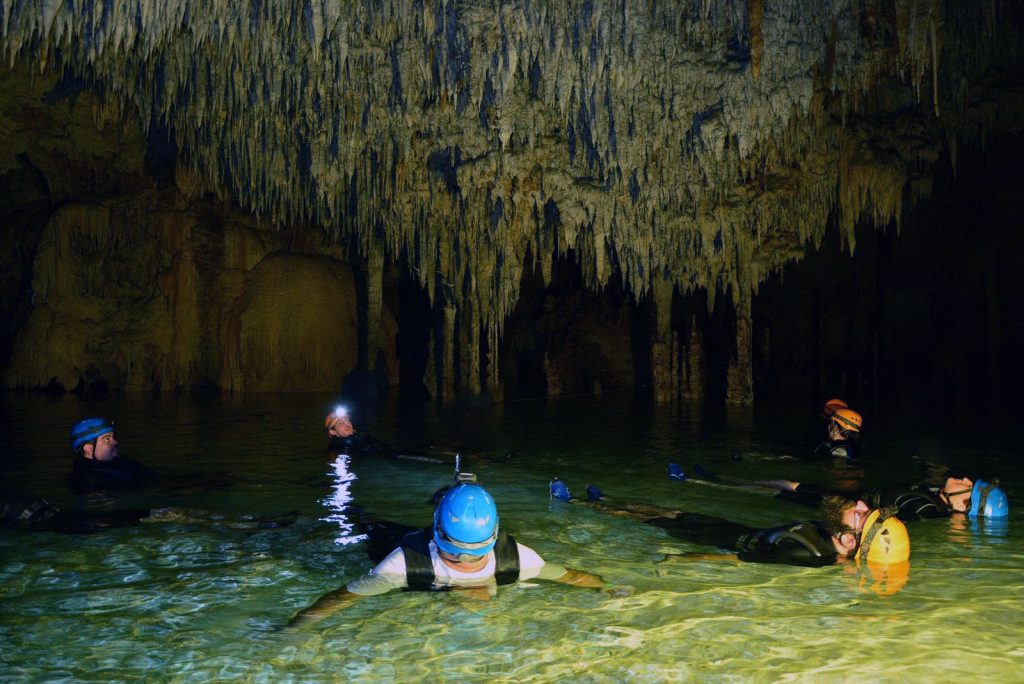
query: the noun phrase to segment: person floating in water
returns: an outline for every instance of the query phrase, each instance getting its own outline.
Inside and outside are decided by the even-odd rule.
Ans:
[[[832,497],[823,502],[821,521],[802,521],[765,529],[754,528],[717,517],[634,502],[610,504],[597,487],[588,486],[586,501],[573,497],[563,481],[557,478],[550,483],[551,496],[572,503],[581,503],[610,514],[639,520],[646,524],[663,528],[671,535],[693,543],[726,549],[730,554],[698,554],[703,559],[733,559],[746,562],[775,563],[814,567],[830,565],[855,558],[862,558],[869,563],[894,564],[909,561],[910,543],[904,524],[889,511],[873,510],[863,501]]]
[[[346,439],[357,433],[344,407],[339,406],[325,417],[324,424],[329,436],[333,439]]]
[[[1009,512],[1008,500],[997,479],[990,481],[961,476],[949,476],[940,487],[923,483],[911,485],[892,485],[870,489],[854,494],[847,492],[833,491],[810,484],[784,480],[775,480],[753,483],[777,488],[781,499],[805,505],[817,506],[829,495],[857,496],[875,507],[894,507],[898,509],[900,518],[905,521],[949,517],[954,514],[964,514],[972,518],[983,517],[991,519],[1007,517]]]
[[[826,417],[825,436],[816,436],[811,441],[811,448],[799,457],[807,460],[821,460],[832,458],[852,460],[856,458],[863,421],[861,414],[847,407],[842,400],[832,399],[825,403],[822,414]]]
[[[78,422],[71,428],[70,435],[71,448],[74,454],[72,469],[69,480],[72,489],[77,492],[81,492],[137,486],[156,477],[156,473],[139,462],[120,456],[118,442],[115,436],[113,422],[102,417],[91,417]]]
[[[148,522],[197,524],[207,526],[215,525],[235,529],[266,529],[286,526],[294,523],[292,519],[273,520],[258,516],[227,517],[202,511],[194,511],[175,508],[130,508],[101,511],[62,510],[45,499],[6,487],[0,487],[0,529],[30,532],[54,532],[64,534],[91,534],[114,528],[126,527]]]
[[[152,514],[149,509],[126,509],[97,513],[88,513],[63,511],[46,500],[11,489],[0,487],[0,530],[49,531],[68,534],[87,534],[110,528],[133,525]]]
[[[380,453],[388,450],[387,446],[366,432],[357,433],[345,406],[339,405],[331,412],[326,415],[324,421],[324,427],[330,439],[326,450],[333,453]]]
[[[314,604],[295,615],[288,624],[289,628],[306,626],[322,620],[356,599],[382,594],[399,589],[420,590],[485,589],[490,595],[497,587],[536,578],[587,588],[606,589],[606,583],[598,576],[545,561],[532,549],[516,541],[500,527],[497,509],[491,495],[468,474],[463,473],[457,484],[445,493],[435,510],[433,523],[430,527],[405,534],[381,562],[366,574],[319,598]],[[376,532],[387,528],[370,525],[367,529],[373,543]]]

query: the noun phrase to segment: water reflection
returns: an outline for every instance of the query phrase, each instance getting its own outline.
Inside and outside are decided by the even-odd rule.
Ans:
[[[866,563],[862,569],[861,579],[859,587],[861,592],[869,591],[881,597],[890,597],[903,589],[908,584],[910,573],[910,561],[904,561],[900,563],[886,564],[871,562]]]
[[[335,538],[334,543],[343,546],[357,543],[366,539],[366,535],[354,534],[355,524],[351,518],[353,498],[350,489],[352,482],[358,478],[349,468],[350,462],[350,456],[341,453],[332,464],[332,468],[334,475],[334,482],[332,494],[323,500],[322,504],[334,512],[320,520],[327,522],[336,523],[339,528],[340,534]]]

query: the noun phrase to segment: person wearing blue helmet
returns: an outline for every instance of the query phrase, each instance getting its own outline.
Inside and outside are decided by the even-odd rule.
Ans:
[[[1008,500],[1004,492],[999,486],[999,482],[997,478],[989,482],[979,479],[970,485],[970,496],[963,503],[964,508],[963,512],[969,517],[1002,518],[1007,517],[1009,512]],[[946,493],[948,499],[957,493]],[[961,496],[965,492],[960,492]]]
[[[313,605],[295,615],[288,624],[289,628],[302,627],[322,620],[356,598],[383,594],[397,589],[416,590],[484,590],[491,596],[497,587],[536,578],[582,587],[603,589],[607,586],[599,576],[544,561],[534,550],[516,541],[502,528],[494,501],[486,490],[463,474],[457,484],[446,492],[436,507],[432,526],[403,535],[394,549],[369,572],[317,600]]]
[[[120,456],[118,442],[115,435],[113,422],[102,417],[91,417],[79,421],[71,428],[69,437],[73,453],[72,474],[68,477],[72,489],[79,492],[136,486],[155,477],[156,473],[139,462]]]
[[[901,484],[888,485],[855,492],[828,489],[811,484],[785,480],[775,480],[752,482],[714,476],[714,481],[720,486],[732,485],[743,488],[762,487],[778,490],[778,498],[795,503],[814,507],[819,506],[826,497],[838,495],[862,499],[874,508],[894,507],[898,510],[900,519],[906,522],[923,519],[944,518],[960,513],[973,517],[1000,518],[1008,515],[1008,500],[998,481],[987,482],[960,475],[949,475],[941,486],[922,483],[909,485]],[[698,472],[704,469],[696,466]]]

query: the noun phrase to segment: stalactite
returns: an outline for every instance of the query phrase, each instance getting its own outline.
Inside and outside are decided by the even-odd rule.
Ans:
[[[820,241],[834,208],[851,252],[857,220],[899,224],[905,196],[914,201],[930,188],[918,180],[945,135],[930,129],[943,104],[943,126],[974,136],[1000,117],[994,110],[972,119],[982,106],[965,93],[991,66],[1021,53],[1016,33],[995,31],[995,10],[982,2],[945,3],[940,0],[893,0],[890,12],[862,2],[693,0],[661,4],[627,0],[614,12],[599,3],[516,2],[312,3],[304,12],[293,2],[230,3],[195,0],[110,0],[104,3],[26,0],[2,4],[0,48],[9,61],[79,78],[103,94],[94,119],[101,126],[136,115],[143,131],[156,121],[173,129],[180,151],[179,186],[193,197],[212,190],[279,226],[315,223],[336,241],[352,241],[367,258],[407,259],[433,304],[450,288],[458,311],[471,296],[477,321],[486,321],[489,349],[497,349],[504,320],[514,306],[528,248],[548,283],[555,259],[570,252],[579,260],[589,287],[600,288],[618,271],[627,289],[639,299],[665,275],[680,292],[756,291],[762,280]],[[902,136],[868,127],[877,88],[889,93],[894,85],[932,103],[901,123]],[[458,286],[468,272],[476,283],[471,294]],[[487,376],[497,384],[496,361]]]
[[[764,0],[748,0],[748,15],[749,37],[751,56],[751,74],[756,81],[760,76],[760,66],[763,55],[764,43],[762,32],[764,8]]]

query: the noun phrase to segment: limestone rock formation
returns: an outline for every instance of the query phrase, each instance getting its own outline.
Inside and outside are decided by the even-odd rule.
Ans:
[[[61,3],[50,0],[0,0],[0,48],[10,63],[61,76],[56,97],[81,87],[97,94],[93,117],[100,123],[136,117],[143,132],[158,124],[173,130],[180,152],[179,186],[196,195],[211,190],[278,228],[313,224],[334,242],[354,245],[369,263],[405,262],[440,312],[442,389],[462,355],[471,391],[481,376],[492,388],[499,383],[497,360],[479,357],[498,348],[505,319],[515,306],[527,254],[539,255],[543,274],[567,254],[579,262],[589,287],[604,287],[614,272],[638,301],[651,296],[659,311],[652,336],[655,386],[668,389],[672,298],[697,291],[729,294],[741,318],[729,396],[749,402],[749,302],[766,277],[802,255],[834,222],[852,253],[857,221],[898,225],[905,207],[929,192],[931,167],[941,156],[955,160],[957,147],[993,128],[1019,126],[1020,92],[1002,83],[1001,70],[1019,66],[1023,9],[1009,0],[782,0],[687,0],[681,3],[524,0],[425,0],[421,2],[118,0]],[[371,276],[371,356],[382,345],[379,289]],[[209,373],[212,350],[194,350],[185,356]],[[49,173],[71,186],[73,175],[58,167]],[[238,276],[223,278],[237,291]]]

